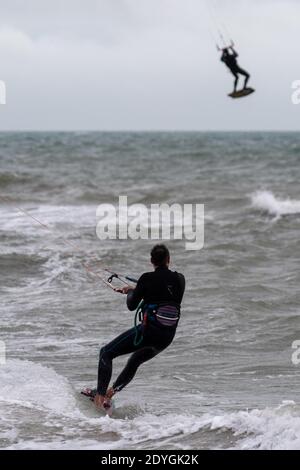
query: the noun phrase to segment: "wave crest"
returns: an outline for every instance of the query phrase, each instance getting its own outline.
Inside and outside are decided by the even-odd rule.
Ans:
[[[252,205],[254,208],[267,213],[272,216],[279,217],[289,215],[293,215],[300,214],[300,200],[293,200],[288,198],[284,200],[278,198],[270,191],[264,191],[258,191],[251,196],[252,201]]]

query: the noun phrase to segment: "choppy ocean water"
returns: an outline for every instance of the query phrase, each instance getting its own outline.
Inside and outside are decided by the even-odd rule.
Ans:
[[[299,242],[300,216],[300,135],[296,133],[147,133],[0,133],[0,193],[9,199],[0,201],[0,340],[5,341],[7,362],[0,366],[0,447],[12,449],[62,448],[125,449],[191,449],[214,448],[261,449],[300,448],[299,366],[292,364],[292,342],[300,339],[299,316],[300,305]],[[169,349],[140,369],[134,381],[117,397],[114,418],[102,417],[77,393],[83,386],[95,384],[99,347],[133,324],[133,315],[126,311],[124,299],[90,278],[82,268],[82,262],[98,263],[135,276],[149,269],[148,254],[153,241],[101,241],[96,236],[96,208],[102,202],[117,204],[119,195],[127,195],[130,203],[205,203],[205,248],[198,252],[186,252],[181,241],[170,241],[174,269],[185,273],[187,284],[181,321],[175,341]],[[17,210],[19,205],[50,226],[51,231],[45,230]],[[115,360],[114,374],[121,370],[125,359]],[[80,247],[75,251],[61,241],[63,237]]]

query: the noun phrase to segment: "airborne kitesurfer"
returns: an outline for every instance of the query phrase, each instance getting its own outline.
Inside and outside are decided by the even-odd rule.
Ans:
[[[239,75],[241,75],[245,76],[244,87],[245,90],[247,87],[248,82],[250,78],[250,74],[239,66],[237,62],[238,53],[236,52],[234,48],[234,44],[232,42],[231,46],[222,49],[222,52],[221,61],[224,62],[234,76],[235,77],[234,86],[234,92],[232,93],[236,93],[239,79]]]

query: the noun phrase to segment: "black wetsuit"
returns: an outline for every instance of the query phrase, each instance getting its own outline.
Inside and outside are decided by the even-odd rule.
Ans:
[[[99,359],[97,392],[102,395],[105,395],[112,375],[112,360],[117,357],[126,354],[133,353],[129,359],[125,367],[113,385],[114,390],[119,391],[127,385],[133,378],[139,366],[143,363],[151,359],[170,345],[175,335],[178,322],[177,320],[172,326],[166,326],[157,321],[155,315],[150,315],[145,322],[145,314],[148,305],[170,305],[177,308],[179,313],[185,287],[185,280],[183,275],[175,272],[170,271],[167,267],[159,267],[153,272],[143,274],[139,280],[135,289],[130,291],[127,296],[127,308],[132,311],[136,309],[142,300],[144,301],[144,319],[143,323],[138,325],[137,329],[134,327],[123,333],[101,349]],[[139,343],[136,340],[137,332],[140,339]]]
[[[250,78],[250,74],[239,66],[237,62],[237,59],[238,55],[233,49],[231,54],[230,52],[229,54],[228,50],[223,52],[222,56],[220,61],[224,62],[231,72],[235,77],[234,90],[236,90],[239,78],[239,74],[245,76],[245,80],[244,87],[245,89]]]

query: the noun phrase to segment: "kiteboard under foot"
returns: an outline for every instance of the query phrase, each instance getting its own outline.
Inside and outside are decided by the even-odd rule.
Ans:
[[[112,400],[108,398],[104,400],[104,402],[102,407],[100,409],[104,411],[107,415],[111,416],[112,414],[113,409],[114,405]],[[94,399],[97,393],[97,390],[95,389],[86,388],[81,391],[81,394],[87,397],[90,401],[94,402]]]
[[[228,96],[232,98],[240,98],[248,96],[256,91],[252,88],[244,88],[244,89],[231,93]]]

